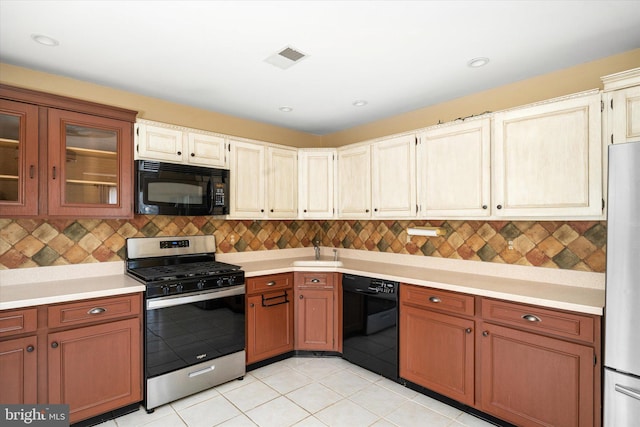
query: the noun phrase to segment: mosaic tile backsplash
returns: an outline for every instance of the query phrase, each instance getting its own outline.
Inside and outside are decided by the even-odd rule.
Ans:
[[[218,251],[224,253],[310,247],[314,239],[319,239],[322,246],[438,257],[598,272],[605,272],[606,221],[441,221],[359,220],[309,221],[295,220],[279,221],[223,220],[212,217],[182,217],[137,215],[131,220],[91,220],[0,219],[0,269],[5,269],[125,260],[125,239],[129,237],[143,237],[212,234],[216,236]],[[447,235],[439,237],[407,236],[406,229],[413,226],[441,226],[447,230]]]

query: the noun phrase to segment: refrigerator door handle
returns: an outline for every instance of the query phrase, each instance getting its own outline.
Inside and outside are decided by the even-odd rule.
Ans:
[[[619,384],[615,384],[615,390],[632,398],[638,400],[640,400],[640,391],[632,388],[623,386]]]

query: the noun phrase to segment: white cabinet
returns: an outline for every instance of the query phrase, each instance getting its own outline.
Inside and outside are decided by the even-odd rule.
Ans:
[[[618,143],[631,142],[640,140],[640,67],[632,70],[603,77],[605,97],[605,120],[606,122],[604,136],[606,143]]]
[[[299,163],[299,213],[301,218],[306,219],[322,219],[334,217],[334,206],[335,194],[334,190],[335,174],[335,167],[336,149],[301,149],[298,151]]]
[[[225,136],[189,128],[139,119],[136,124],[136,144],[135,159],[141,159],[163,161],[175,163],[190,164],[198,166],[226,168],[227,164],[226,150],[227,141]]]
[[[273,218],[297,218],[297,185],[298,181],[297,168],[297,150],[251,141],[230,139],[230,218],[256,219]]]
[[[400,218],[415,217],[417,212],[416,193],[416,148],[417,140],[415,135],[411,134],[383,140],[372,144],[372,163],[373,167],[372,178],[372,199],[373,217],[384,218]]]
[[[298,213],[298,168],[297,149],[292,149],[269,146],[267,149],[267,187],[268,201],[267,206],[268,210],[267,215],[270,218],[296,218]]]
[[[371,218],[371,156],[370,145],[364,143],[363,145],[349,146],[337,149],[338,157],[338,214],[341,219]]]
[[[590,92],[516,109],[494,113],[494,144],[492,210],[493,215],[500,217],[541,219],[546,218],[588,218],[599,219],[603,217],[602,191],[601,99],[599,91]]]
[[[489,216],[491,200],[490,187],[490,160],[491,156],[490,133],[490,118],[482,118],[428,128],[419,139],[417,158],[419,217],[432,219],[458,217],[472,218]]]
[[[234,140],[230,140],[230,218],[239,218],[258,219],[266,217],[265,206],[266,176],[264,171],[265,159],[265,149],[264,145]]]

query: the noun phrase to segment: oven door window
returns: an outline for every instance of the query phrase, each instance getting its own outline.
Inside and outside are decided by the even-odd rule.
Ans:
[[[234,296],[146,311],[146,368],[147,378],[150,378],[245,349],[245,328],[244,295]]]

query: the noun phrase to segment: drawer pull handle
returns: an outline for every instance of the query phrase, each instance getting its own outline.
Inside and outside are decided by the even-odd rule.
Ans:
[[[320,279],[315,278],[311,280],[311,283],[319,283],[320,281]]]
[[[26,351],[30,353],[31,352],[33,352],[35,348],[34,347],[33,345],[30,345],[26,347]]]
[[[440,303],[441,301],[441,299],[437,297],[433,296],[432,295],[429,299],[430,302],[435,303]]]
[[[634,399],[639,400],[640,400],[640,390],[637,390],[633,388],[627,386],[623,386],[619,384],[615,384],[615,391],[626,395]]]
[[[530,314],[524,314],[526,315],[522,315],[521,318],[527,321],[532,322],[541,322],[541,319],[538,317],[534,315]]]
[[[55,349],[56,348],[59,346],[58,342],[55,342],[55,341],[51,343],[51,347]]]
[[[266,283],[266,286],[272,286],[276,285],[276,282],[274,281],[270,281]]]
[[[472,332],[472,328],[466,328],[465,331],[468,335],[469,334]]]
[[[191,378],[210,372],[214,370],[215,369],[215,365],[213,365],[194,372],[189,373],[187,377]]]
[[[105,308],[101,307],[94,307],[87,312],[87,314],[94,315],[100,314],[105,312],[107,311]]]

